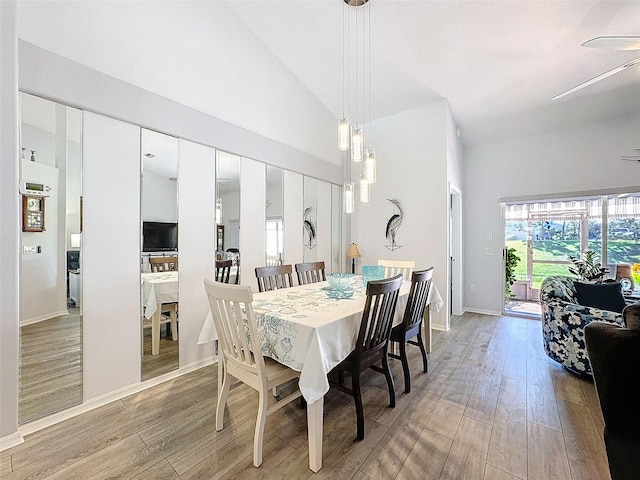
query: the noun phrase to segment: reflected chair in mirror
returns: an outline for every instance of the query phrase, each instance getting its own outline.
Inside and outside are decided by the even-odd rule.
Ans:
[[[232,260],[222,260],[215,262],[215,281],[225,283],[229,283],[231,269],[233,264]]]
[[[293,287],[292,272],[292,265],[280,265],[278,266],[274,266],[256,267],[255,270],[258,286],[260,292],[268,291],[278,289]]]
[[[162,304],[160,319],[160,326],[165,325],[170,326],[170,333],[167,329],[167,337],[169,333],[174,341],[178,340],[177,313],[177,303],[171,303],[167,304]],[[152,320],[143,316],[142,320],[143,320],[142,326],[143,330],[143,353],[144,351],[144,328],[152,328]]]
[[[393,278],[367,282],[366,300],[357,337],[355,349],[339,364],[332,370],[331,375],[337,374],[338,382],[331,381],[332,386],[354,397],[357,423],[357,435],[356,440],[362,440],[364,436],[364,414],[362,398],[360,377],[361,373],[370,368],[385,375],[389,392],[389,407],[395,407],[395,392],[392,375],[389,366],[387,350],[399,292],[402,285],[402,276],[398,275]],[[343,372],[349,372],[351,376],[352,388],[346,387],[343,382]],[[381,366],[376,365],[380,362]]]
[[[216,411],[216,431],[222,430],[224,425],[224,412],[232,381],[232,377],[248,385],[259,393],[258,412],[255,429],[253,455],[253,464],[257,467],[261,465],[263,439],[266,417],[300,396],[300,391],[297,387],[294,392],[281,399],[269,406],[269,391],[283,384],[299,377],[300,373],[262,355],[259,335],[252,307],[253,298],[250,286],[239,286],[210,281],[205,279],[204,283],[215,326],[219,337],[219,357],[223,363],[221,368],[223,379],[218,394],[218,401]],[[253,339],[257,342],[256,346],[252,343]]]
[[[303,285],[325,281],[326,281],[325,270],[325,263],[322,261],[318,262],[299,263],[295,265],[295,268],[299,285]]]
[[[178,256],[149,256],[149,262],[151,273],[156,273],[174,271],[178,271]],[[164,317],[168,315],[168,319],[161,319],[161,324],[166,323],[170,323],[171,335],[173,340],[177,340],[178,336],[177,325],[177,316],[178,302],[172,303],[163,303],[162,305],[161,312]],[[144,329],[147,325],[143,324]]]
[[[613,480],[628,480],[640,478],[640,394],[637,387],[640,382],[640,369],[638,369],[638,357],[640,350],[640,302],[625,307],[622,314],[625,327],[595,320],[584,327],[584,337],[597,393],[604,421],[604,440],[611,478]]]
[[[389,278],[396,275],[401,274],[405,280],[411,280],[411,275],[415,267],[415,261],[391,260],[378,260],[378,265],[384,267],[385,271],[385,278]]]
[[[232,260],[233,265],[236,269],[236,273],[234,281],[231,283],[239,284],[240,260],[240,253],[238,248],[231,247],[226,250],[226,260]]]
[[[422,335],[422,328],[425,311],[433,274],[433,267],[422,271],[414,271],[412,274],[412,282],[403,317],[402,323],[392,328],[390,341],[399,344],[399,355],[393,353],[389,353],[390,357],[401,360],[403,369],[404,377],[405,393],[410,393],[410,373],[406,350],[406,345],[411,344],[419,347],[421,352],[423,363],[423,372],[428,373],[428,363],[426,351]]]
[[[178,269],[178,256],[160,256],[158,257],[149,257],[149,260],[151,272],[158,273],[156,272],[177,271]]]

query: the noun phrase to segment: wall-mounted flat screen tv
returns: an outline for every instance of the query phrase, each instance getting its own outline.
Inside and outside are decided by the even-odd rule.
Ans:
[[[155,222],[143,221],[143,252],[172,251],[176,251],[178,248],[178,223],[162,222]]]

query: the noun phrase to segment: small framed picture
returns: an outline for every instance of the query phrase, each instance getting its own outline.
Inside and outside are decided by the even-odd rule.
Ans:
[[[23,195],[22,207],[23,215],[22,230],[25,232],[43,232],[45,229],[45,198],[27,195]]]

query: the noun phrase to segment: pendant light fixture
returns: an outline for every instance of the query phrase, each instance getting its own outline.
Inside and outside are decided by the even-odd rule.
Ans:
[[[350,32],[350,7],[359,7],[365,5],[369,0],[343,0],[343,113],[338,126],[338,148],[342,151],[349,150],[347,170],[347,180],[344,185],[344,213],[353,213],[355,194],[354,188],[355,184],[351,179],[351,163],[362,163],[363,167],[358,184],[360,192],[360,201],[365,204],[371,200],[371,194],[370,185],[376,181],[376,156],[371,144],[371,85],[370,62],[370,4],[367,8],[368,24],[365,28],[367,17],[362,11],[362,29],[359,29],[359,12],[355,9],[355,36],[351,39]],[[350,55],[352,48],[354,52],[354,86],[350,86]],[[353,102],[356,108],[351,116],[347,112],[352,105],[349,101],[352,88],[354,93]],[[360,118],[359,108],[361,104],[364,112]],[[369,126],[366,127],[368,102]],[[365,137],[368,141],[368,146],[365,151]],[[362,89],[359,88],[360,78],[362,79]],[[362,126],[358,123],[359,117],[363,122]],[[355,123],[350,124],[350,117]]]

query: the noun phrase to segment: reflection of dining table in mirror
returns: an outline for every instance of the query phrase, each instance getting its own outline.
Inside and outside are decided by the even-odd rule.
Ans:
[[[171,322],[171,330],[173,341],[178,340],[177,315],[177,307],[179,287],[177,270],[169,272],[147,273],[142,273],[141,277],[143,306],[143,322],[146,320],[151,322],[152,334],[152,355],[158,355],[159,351],[160,337],[160,324]],[[162,321],[162,311],[169,311],[169,318]]]
[[[309,450],[309,467],[316,473],[322,466],[322,424],[324,395],[329,391],[328,372],[343,360],[353,350],[366,297],[366,293],[361,276],[356,276],[353,281],[351,298],[333,299],[327,294],[328,282],[322,282],[263,292],[253,293],[253,306],[261,338],[262,353],[301,373],[299,387],[307,403]],[[399,296],[394,323],[401,323],[411,283],[404,280]],[[198,343],[205,343],[216,338],[216,333],[210,313],[203,325]],[[436,301],[439,295],[433,295],[431,309],[436,310],[443,306]],[[425,329],[431,326],[425,323]]]

